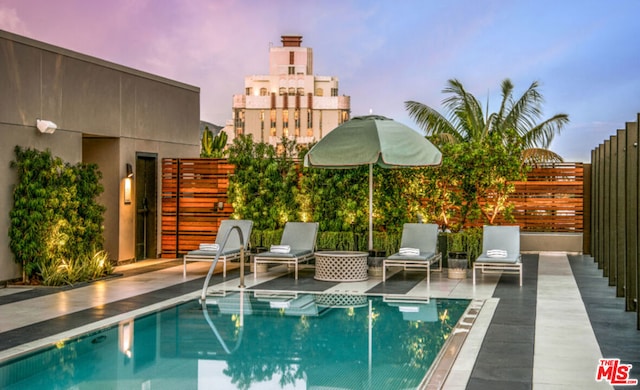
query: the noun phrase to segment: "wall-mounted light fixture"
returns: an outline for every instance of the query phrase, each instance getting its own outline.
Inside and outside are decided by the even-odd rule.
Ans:
[[[218,211],[222,211],[224,208],[224,203],[221,201],[217,203],[217,209]]]
[[[124,179],[124,204],[131,204],[132,190],[132,182],[133,174],[132,165],[128,163],[126,165],[126,175]]]
[[[46,120],[36,119],[36,126],[41,133],[52,134],[54,133],[57,128],[57,126],[54,122]]]

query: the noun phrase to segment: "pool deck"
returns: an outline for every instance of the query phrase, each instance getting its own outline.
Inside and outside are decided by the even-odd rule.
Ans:
[[[632,364],[631,378],[640,378],[640,331],[636,330],[635,313],[624,312],[622,298],[616,298],[614,288],[610,287],[591,257],[567,255],[563,253],[524,254],[524,285],[520,287],[515,275],[480,275],[476,286],[472,285],[471,277],[462,280],[448,279],[446,273],[432,272],[429,287],[422,273],[415,271],[394,273],[384,285],[379,276],[360,282],[323,284],[314,280],[312,269],[302,269],[298,282],[281,267],[259,274],[256,281],[248,272],[245,281],[247,289],[291,290],[330,293],[360,293],[476,299],[484,302],[442,388],[447,389],[585,389],[613,388],[606,382],[595,382],[599,358],[619,358],[623,364]],[[89,330],[111,325],[135,315],[199,297],[209,263],[189,263],[187,277],[182,277],[182,262],[175,260],[146,260],[138,263],[118,267],[116,271],[120,276],[72,288],[62,289],[9,287],[0,289],[0,360]],[[221,274],[215,274],[210,284],[210,290],[237,290],[239,285],[238,269],[231,269],[224,280]],[[429,388],[441,387],[433,383]]]

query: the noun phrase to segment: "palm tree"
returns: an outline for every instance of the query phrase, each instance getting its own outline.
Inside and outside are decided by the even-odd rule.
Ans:
[[[534,81],[519,99],[515,100],[513,96],[514,85],[507,78],[501,83],[502,99],[498,113],[485,114],[479,101],[474,95],[466,91],[461,82],[452,78],[443,92],[451,95],[443,100],[443,105],[448,114],[448,118],[429,106],[413,101],[404,102],[410,116],[424,129],[427,136],[434,136],[442,142],[470,142],[486,140],[489,134],[499,135],[505,144],[515,143],[520,145],[523,149],[522,159],[524,163],[534,164],[542,162],[562,162],[562,157],[548,149],[553,139],[569,121],[568,115],[561,113],[540,122],[536,122],[541,118],[543,98],[538,89],[539,84]]]

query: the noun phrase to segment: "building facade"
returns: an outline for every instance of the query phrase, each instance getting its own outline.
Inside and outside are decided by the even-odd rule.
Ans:
[[[276,145],[280,143],[283,136],[300,144],[308,144],[319,140],[328,132],[350,118],[350,96],[339,95],[338,78],[331,76],[317,76],[313,74],[313,52],[311,48],[301,47],[302,36],[282,36],[282,47],[271,47],[269,51],[269,75],[254,75],[245,77],[245,93],[233,95],[233,121],[224,129],[229,132],[230,139],[241,134],[252,134],[254,141]]]
[[[0,282],[21,277],[21,270],[10,250],[8,231],[10,226],[9,213],[13,206],[13,188],[17,180],[16,172],[10,166],[16,146],[46,150],[72,164],[83,162],[97,164],[103,176],[104,191],[99,200],[106,208],[104,223],[105,248],[115,263],[156,257],[160,251],[161,228],[161,180],[163,158],[191,158],[199,156],[200,88],[129,68],[0,30],[0,211]],[[37,118],[56,124],[54,132],[40,132],[37,126]]]

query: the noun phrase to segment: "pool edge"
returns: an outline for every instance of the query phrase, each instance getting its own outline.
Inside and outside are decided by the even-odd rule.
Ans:
[[[473,299],[452,331],[452,337],[449,337],[418,388],[422,390],[429,390],[453,388],[465,388],[470,377],[481,345],[497,306],[499,299],[495,298],[487,299]]]

